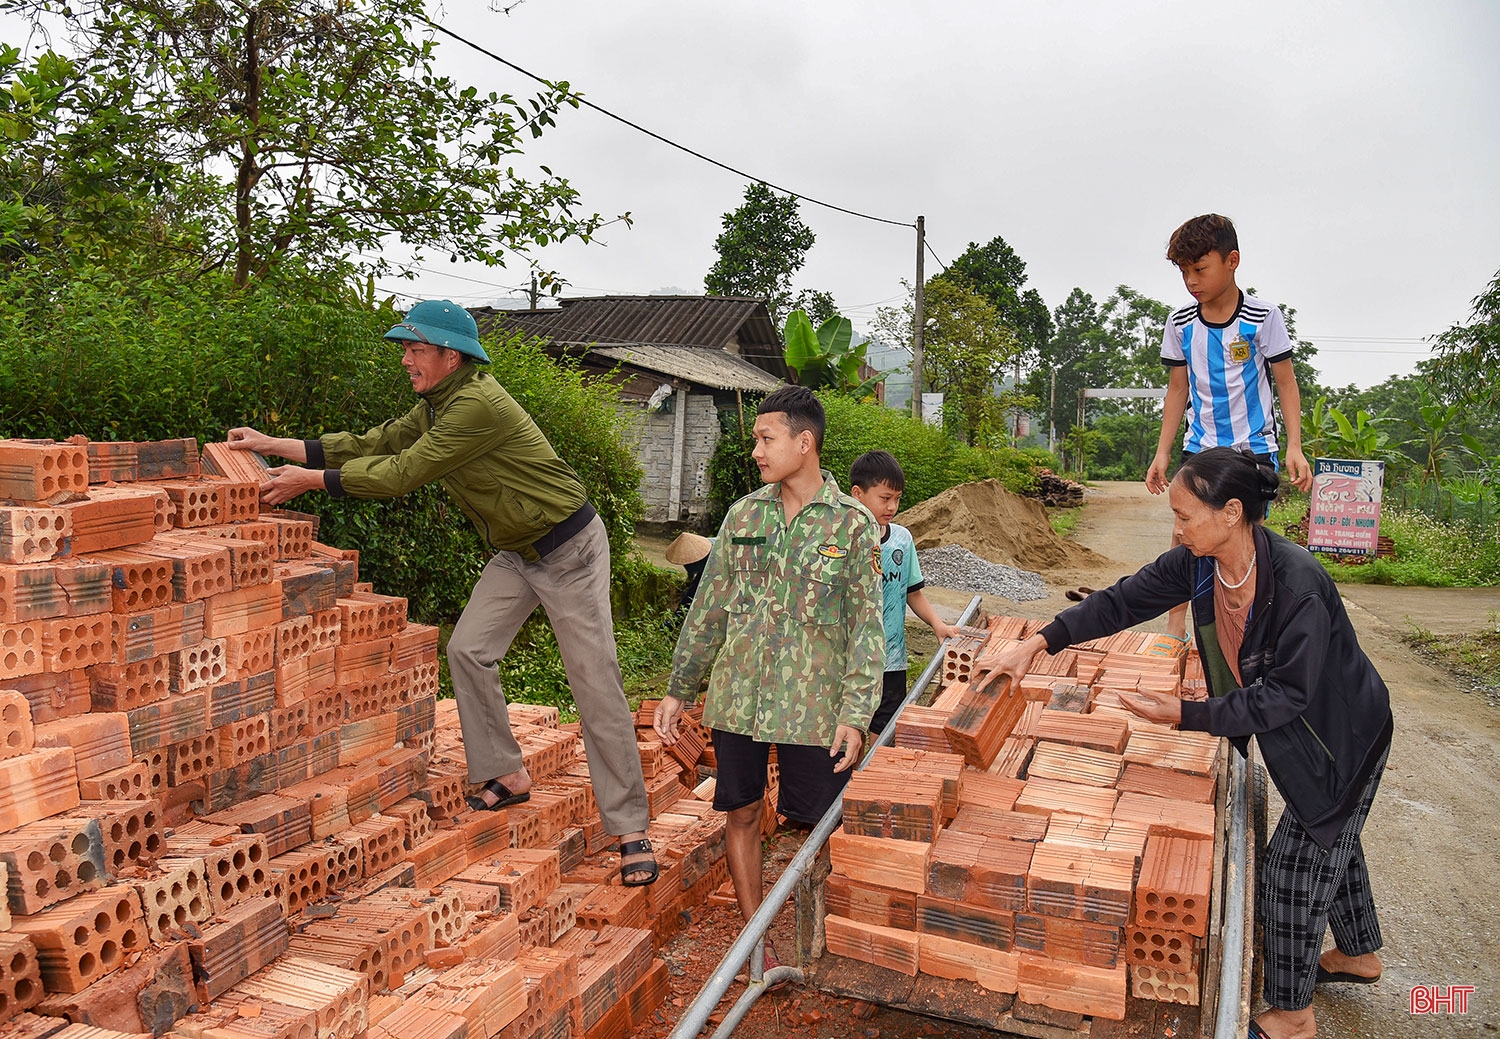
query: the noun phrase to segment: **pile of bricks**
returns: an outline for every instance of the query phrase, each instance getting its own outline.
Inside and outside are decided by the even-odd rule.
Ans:
[[[1038,654],[1021,683],[999,682],[983,691],[957,679],[944,685],[931,707],[909,707],[898,721],[894,748],[881,748],[845,788],[843,830],[832,835],[825,929],[829,952],[904,973],[967,980],[1027,1004],[1117,1021],[1125,1018],[1127,991],[1142,999],[1191,1004],[1199,1003],[1214,862],[1220,740],[1145,722],[1121,706],[1120,691],[1145,688],[1184,696],[1202,692],[1201,670],[1177,641],[1129,632],[1050,655]],[[985,652],[1030,635],[1041,623],[1001,617],[989,620]]]
[[[654,952],[725,881],[723,820],[698,793],[698,771],[642,742],[642,759],[654,759],[651,830],[663,878],[648,889],[621,886],[616,844],[598,818],[578,727],[560,724],[557,709],[511,704],[512,723],[536,785],[527,804],[474,814],[454,702],[438,700],[437,629],[407,621],[405,602],[360,581],[357,553],[318,543],[316,517],[258,509],[259,458],[190,440],[132,444],[75,441],[0,441],[0,881],[0,1025],[27,1038],[97,1039],[166,1033],[196,1039],[518,1039],[531,1036],[622,1037],[652,1015],[667,997],[667,968]]]

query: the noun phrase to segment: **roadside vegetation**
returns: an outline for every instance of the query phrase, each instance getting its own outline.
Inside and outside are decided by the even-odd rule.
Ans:
[[[1421,656],[1452,674],[1474,691],[1484,696],[1489,705],[1500,706],[1500,614],[1490,613],[1490,628],[1479,632],[1454,635],[1439,635],[1419,627],[1403,636],[1403,641]]]

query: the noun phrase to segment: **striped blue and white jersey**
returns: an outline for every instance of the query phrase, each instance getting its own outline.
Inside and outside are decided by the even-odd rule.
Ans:
[[[1278,428],[1271,385],[1270,364],[1291,357],[1292,348],[1281,309],[1242,292],[1235,313],[1221,326],[1203,320],[1197,303],[1173,312],[1165,327],[1161,355],[1164,365],[1187,367],[1189,394],[1183,451],[1197,452],[1216,446],[1248,448],[1256,453],[1278,454]]]

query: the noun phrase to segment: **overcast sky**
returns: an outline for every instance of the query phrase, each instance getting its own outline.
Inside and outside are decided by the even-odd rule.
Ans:
[[[1297,310],[1299,332],[1320,347],[1316,363],[1326,383],[1370,385],[1411,369],[1429,350],[1422,340],[1460,320],[1500,265],[1500,2],[1318,2],[947,2],[526,0],[504,15],[482,0],[451,0],[438,17],[446,26],[542,76],[567,80],[591,100],[672,139],[805,195],[903,222],[925,214],[929,242],[944,261],[999,234],[1027,261],[1029,280],[1053,309],[1078,285],[1101,302],[1122,282],[1175,306],[1190,301],[1163,250],[1171,229],[1196,212],[1219,211],[1237,221],[1241,244],[1240,284]],[[571,281],[570,295],[701,290],[723,214],[741,202],[745,182],[589,111],[571,111],[526,153],[573,181],[589,211],[632,214],[634,227],[609,227],[601,244],[552,246],[535,256]],[[802,204],[803,217],[818,236],[796,286],[828,289],[860,328],[914,275],[914,232]],[[485,302],[528,278],[523,261],[501,270],[428,257],[407,294]],[[452,41],[441,41],[441,67],[485,89],[527,95],[533,83]]]

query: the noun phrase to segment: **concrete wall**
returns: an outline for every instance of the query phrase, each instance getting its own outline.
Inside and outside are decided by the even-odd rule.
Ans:
[[[644,519],[651,522],[697,521],[706,513],[708,506],[707,465],[719,436],[719,424],[713,395],[706,392],[688,392],[683,409],[683,395],[673,394],[673,412],[647,412],[643,405],[624,404],[632,418],[637,437],[637,455],[644,469],[642,492],[646,507]],[[683,450],[680,477],[680,507],[674,516],[670,506],[679,407],[683,412]]]

